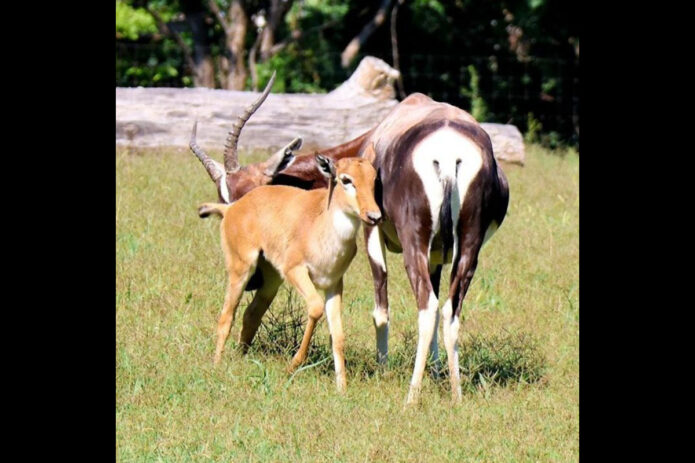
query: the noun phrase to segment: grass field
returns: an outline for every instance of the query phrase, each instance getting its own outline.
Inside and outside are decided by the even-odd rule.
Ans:
[[[415,353],[417,313],[400,255],[387,253],[391,321],[389,368],[380,371],[375,364],[375,342],[371,314],[373,303],[371,276],[360,233],[358,254],[345,277],[343,323],[346,335],[347,394],[336,393],[325,317],[318,326],[307,365],[319,363],[289,378],[286,368],[297,328],[288,321],[305,313],[300,299],[283,285],[251,352],[243,358],[233,347],[241,323],[234,325],[221,365],[213,369],[215,326],[224,296],[225,275],[217,219],[200,220],[195,212],[200,202],[216,200],[215,188],[196,159],[186,150],[117,151],[116,238],[116,449],[118,461],[355,461],[560,462],[579,460],[579,242],[578,154],[571,152],[559,154],[528,146],[526,167],[504,165],[511,191],[509,211],[501,228],[482,250],[479,266],[463,306],[461,361],[465,374],[463,404],[451,407],[448,379],[425,376],[420,407],[404,408]],[[242,162],[259,159],[260,153],[241,155]],[[442,277],[444,289],[450,272],[447,266]],[[245,295],[239,310],[243,311],[251,296]],[[440,356],[445,356],[440,331]]]

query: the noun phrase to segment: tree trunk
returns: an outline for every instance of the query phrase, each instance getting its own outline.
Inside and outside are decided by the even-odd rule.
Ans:
[[[193,50],[194,72],[194,86],[201,87],[214,88],[215,84],[213,59],[211,55],[208,37],[208,27],[205,21],[206,11],[201,0],[181,0],[181,6],[189,26],[191,30],[194,44]]]
[[[271,0],[270,11],[268,15],[268,23],[263,31],[260,48],[261,52],[261,59],[264,61],[268,59],[272,54],[271,50],[275,44],[275,32],[282,21],[286,13],[292,7],[293,0],[281,1],[283,0]]]
[[[227,81],[225,88],[235,90],[244,90],[248,73],[245,62],[245,40],[248,24],[248,17],[240,0],[233,0],[230,7],[228,15],[229,16],[230,32],[226,37],[226,42],[230,55],[230,68]]]
[[[343,68],[347,68],[357,55],[361,47],[378,27],[384,22],[392,1],[393,0],[383,0],[375,16],[366,24],[358,35],[352,39],[343,51],[341,55],[341,64]]]

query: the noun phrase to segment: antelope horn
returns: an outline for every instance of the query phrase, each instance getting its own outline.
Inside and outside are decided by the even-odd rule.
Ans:
[[[237,148],[238,138],[243,127],[252,114],[257,110],[267,97],[274,82],[276,75],[275,70],[264,90],[257,100],[247,107],[243,113],[239,115],[232,129],[229,133],[225,143],[224,158],[224,162],[225,170],[231,173],[236,172],[240,168],[238,160]]]
[[[212,179],[216,183],[224,174],[223,166],[209,157],[197,144],[196,140],[197,124],[197,120],[196,120],[193,127],[189,146],[192,151],[201,162]]]

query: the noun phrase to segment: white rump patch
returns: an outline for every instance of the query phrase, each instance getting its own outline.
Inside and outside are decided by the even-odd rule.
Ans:
[[[458,218],[458,212],[465,198],[468,187],[482,166],[482,155],[480,147],[461,133],[450,127],[444,127],[427,136],[419,142],[413,151],[412,158],[414,169],[421,178],[430,207],[432,219],[432,233],[439,232],[439,214],[443,200],[443,185],[442,180],[448,179],[453,182],[452,195],[452,217],[455,224]],[[436,160],[439,167],[439,176],[437,173],[434,164]],[[457,174],[456,165],[458,160],[460,164]]]

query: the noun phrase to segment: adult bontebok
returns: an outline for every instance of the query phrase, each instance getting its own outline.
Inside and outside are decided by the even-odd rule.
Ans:
[[[261,270],[263,282],[255,299],[245,312],[239,342],[246,347],[250,345],[264,313],[272,301],[284,279],[293,285],[306,302],[308,311],[308,321],[299,350],[292,359],[290,371],[304,361],[316,323],[324,311],[324,301],[318,293],[317,288],[325,291],[325,307],[332,344],[338,390],[343,391],[346,386],[343,349],[344,338],[341,319],[341,303],[343,287],[343,277],[356,252],[356,234],[361,222],[376,226],[382,217],[374,198],[375,170],[367,160],[359,158],[343,159],[334,164],[332,160],[316,155],[316,163],[321,172],[328,180],[329,188],[305,190],[289,186],[262,186],[248,193],[232,204],[204,203],[198,211],[201,218],[213,214],[222,216],[221,239],[229,278],[223,307],[217,327],[217,340],[214,362],[219,363],[243,291],[257,267]]]
[[[380,124],[354,141],[344,145],[354,151],[353,142],[360,141],[358,155],[368,159],[378,171],[376,198],[385,218],[379,227],[365,226],[366,246],[374,281],[375,305],[373,316],[377,339],[377,358],[382,363],[386,362],[388,350],[389,313],[387,291],[387,277],[384,246],[393,252],[403,253],[406,271],[417,302],[419,332],[416,359],[407,400],[410,404],[418,401],[428,351],[438,364],[437,329],[439,322],[439,287],[442,264],[453,263],[447,297],[442,309],[444,344],[447,352],[452,397],[455,402],[461,399],[460,376],[458,358],[458,337],[462,304],[477,266],[480,249],[501,224],[505,216],[509,199],[508,183],[502,170],[497,166],[489,136],[470,114],[449,104],[437,102],[416,92],[398,104]],[[285,180],[292,177],[297,184],[310,179],[295,163],[277,174]],[[337,147],[331,153],[338,157],[343,156],[347,150]]]
[[[442,308],[444,344],[447,352],[451,390],[454,402],[461,399],[460,377],[457,346],[462,304],[477,266],[479,252],[483,244],[500,226],[506,213],[509,198],[508,181],[494,159],[490,138],[470,114],[451,105],[437,102],[422,94],[412,94],[401,102],[371,133],[365,140],[360,154],[371,162],[378,171],[377,199],[385,219],[379,227],[364,227],[369,260],[374,280],[375,296],[374,322],[377,334],[377,354],[380,361],[385,362],[388,350],[388,319],[387,278],[384,245],[394,252],[402,252],[408,277],[417,302],[419,332],[416,358],[407,401],[412,404],[418,401],[428,351],[438,360],[437,329],[439,322],[438,288],[443,263],[453,263],[447,298]]]

